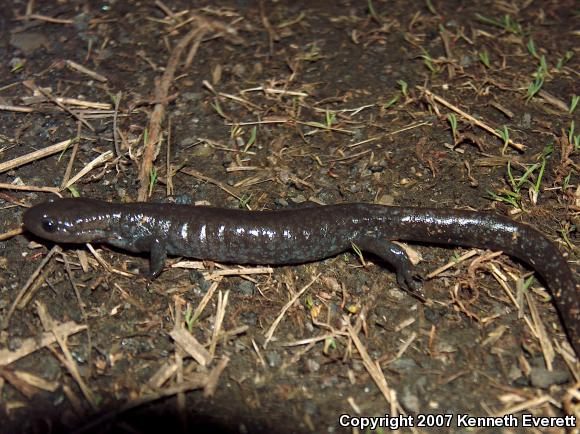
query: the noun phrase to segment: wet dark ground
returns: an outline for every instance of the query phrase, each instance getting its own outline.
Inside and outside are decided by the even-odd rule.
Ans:
[[[412,206],[490,210],[536,226],[558,245],[578,278],[578,166],[580,149],[574,98],[578,91],[578,16],[574,2],[423,2],[419,1],[199,2],[147,2],[38,2],[26,20],[26,2],[1,2],[0,32],[0,164],[79,135],[78,146],[0,173],[0,182],[13,185],[57,188],[106,151],[114,154],[60,194],[133,202],[138,197],[140,164],[155,99],[154,89],[178,40],[197,26],[208,26],[190,66],[178,68],[170,89],[149,201],[165,201],[168,197],[234,208],[270,209],[357,201]],[[206,369],[187,357],[159,388],[146,387],[163,365],[176,363],[176,346],[170,335],[178,310],[195,310],[211,285],[198,270],[169,268],[153,283],[146,281],[147,259],[103,247],[100,255],[115,268],[140,275],[128,278],[105,270],[86,249],[70,246],[49,261],[37,290],[0,333],[0,349],[14,350],[43,333],[36,303],[41,302],[55,321],[86,324],[89,330],[67,338],[69,351],[94,400],[93,407],[63,362],[59,346],[41,350],[0,368],[0,432],[151,432],[158,426],[177,432],[353,432],[339,425],[339,415],[382,416],[393,412],[347,335],[337,332],[332,340],[292,346],[282,344],[323,336],[351,324],[363,325],[358,335],[372,360],[378,362],[398,407],[418,420],[424,414],[454,415],[445,432],[467,432],[455,426],[458,415],[578,416],[578,360],[573,357],[547,291],[535,280],[528,301],[520,297],[521,313],[493,275],[501,272],[516,297],[516,279],[532,271],[505,255],[475,266],[474,279],[467,274],[474,257],[422,283],[426,303],[399,289],[393,271],[379,263],[363,267],[354,253],[310,264],[274,268],[273,274],[223,278],[217,289],[230,292],[222,330],[246,329],[218,341],[215,361]],[[16,296],[51,246],[24,233],[0,243],[0,316],[5,319]],[[19,227],[22,210],[55,194],[4,187],[0,192],[2,232]],[[154,395],[210,371],[223,358],[230,357],[211,397],[197,389],[128,408],[123,406]],[[468,249],[412,245],[424,257],[417,267],[423,277]],[[190,330],[200,343],[210,342],[216,317],[217,292]],[[546,352],[532,332],[529,302],[535,306],[555,354],[551,370],[546,368]],[[436,96],[495,129],[506,130],[519,149],[466,120]],[[266,348],[264,335],[287,302],[318,275],[314,283],[286,313]],[[55,386],[49,391],[13,376],[24,371]],[[83,106],[58,97],[108,104]],[[118,99],[117,138],[113,136],[114,106]],[[70,67],[69,60],[100,76],[96,77]],[[453,133],[449,115],[455,113],[458,125]],[[415,426],[414,432],[428,432],[432,428]],[[167,166],[180,170],[168,177]]]

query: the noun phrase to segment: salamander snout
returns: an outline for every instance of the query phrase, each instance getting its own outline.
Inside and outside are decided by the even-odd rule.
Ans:
[[[62,223],[56,218],[41,210],[37,206],[29,209],[23,214],[23,223],[26,229],[26,230],[39,237],[54,241],[58,241],[63,237],[58,235],[58,239],[53,237],[59,233],[59,227],[62,231]]]
[[[23,224],[27,231],[41,238],[60,243],[81,243],[105,240],[113,232],[110,226],[112,220],[110,214],[104,211],[102,202],[86,199],[60,199],[38,204],[23,212]]]
[[[41,203],[34,206],[25,211],[23,215],[23,223],[26,230],[38,237],[55,242],[71,243],[86,242],[83,231],[83,225],[79,224],[79,220],[76,216],[80,211],[82,202],[68,199],[60,199],[62,200]]]

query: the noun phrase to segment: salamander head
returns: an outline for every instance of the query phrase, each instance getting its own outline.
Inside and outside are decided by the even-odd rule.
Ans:
[[[32,207],[23,213],[23,223],[27,231],[41,238],[60,243],[78,243],[107,241],[113,233],[111,225],[115,217],[110,210],[110,204],[95,199],[60,199],[39,204]]]

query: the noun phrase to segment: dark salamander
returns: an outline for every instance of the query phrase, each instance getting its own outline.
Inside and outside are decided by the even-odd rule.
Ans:
[[[537,271],[549,286],[575,352],[580,356],[580,288],[576,285],[570,268],[554,244],[534,228],[494,214],[454,210],[382,206],[374,204],[344,204],[275,211],[248,211],[210,207],[152,203],[111,203],[90,199],[62,199],[34,206],[25,212],[23,218],[26,229],[37,236],[59,243],[101,242],[133,252],[150,252],[151,276],[156,276],[163,270],[167,254],[223,262],[253,264],[297,264],[323,259],[351,249],[353,244],[362,250],[376,255],[394,267],[400,285],[413,286],[412,266],[405,252],[393,240],[469,246],[500,250],[527,263]]]

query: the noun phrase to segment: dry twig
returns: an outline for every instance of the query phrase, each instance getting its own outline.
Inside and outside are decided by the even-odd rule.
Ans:
[[[161,138],[161,126],[165,115],[165,111],[168,100],[169,91],[174,79],[175,73],[183,51],[191,42],[195,38],[201,40],[207,30],[205,26],[201,26],[192,30],[183,37],[174,48],[171,54],[164,72],[161,78],[156,84],[154,95],[155,104],[149,122],[147,130],[148,130],[147,141],[144,145],[145,147],[140,166],[139,177],[140,187],[138,193],[138,201],[147,201],[149,194],[149,190],[150,176],[157,153],[157,146]]]

